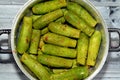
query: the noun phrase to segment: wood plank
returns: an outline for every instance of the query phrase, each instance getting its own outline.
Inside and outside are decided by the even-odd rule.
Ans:
[[[113,0],[89,0],[92,1],[90,2],[94,4],[93,5],[97,6],[95,7],[101,6],[99,7],[103,6],[105,7],[116,6],[120,6],[120,1],[118,0],[114,0],[114,3]]]
[[[111,6],[115,7],[116,6],[120,6],[120,2],[99,2],[101,3],[95,2],[91,2],[96,6],[101,6],[110,7]]]
[[[2,73],[0,73],[0,80],[29,80],[23,73],[19,72],[15,73],[7,72],[8,73],[4,72]]]
[[[3,72],[7,73],[12,72],[10,73],[21,72],[21,71],[18,67],[15,62],[14,63],[10,63],[4,64],[5,63],[0,63],[0,70],[1,68],[0,73],[5,73]],[[8,68],[9,65],[9,70]]]
[[[116,73],[100,73],[95,77],[99,77],[110,78],[120,78],[120,73],[114,74]]]
[[[7,17],[7,19],[12,18],[14,18],[20,8],[22,8],[22,5],[0,5],[0,20],[2,18],[6,19]],[[3,6],[4,6],[4,7],[3,8]]]
[[[18,4],[16,5],[21,5],[28,1],[29,0],[0,0],[0,5],[3,4],[14,5]]]
[[[92,80],[120,80],[120,78],[118,78],[112,77],[114,78],[109,77],[105,78],[106,77],[97,77]]]
[[[117,2],[107,1],[103,0],[105,1],[103,2],[104,1],[98,2],[94,0],[89,0],[96,6],[120,6],[120,2],[117,0],[115,1]],[[5,4],[12,5],[10,4],[14,5],[18,4],[16,5],[22,5],[29,0],[0,0],[0,4]]]
[[[0,17],[0,29],[11,29],[12,27],[13,18],[11,19],[1,19]]]

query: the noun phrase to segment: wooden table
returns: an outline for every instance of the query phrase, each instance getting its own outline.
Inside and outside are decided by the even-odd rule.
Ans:
[[[15,16],[18,11],[26,1],[29,1],[27,0],[0,0],[0,29],[11,29],[12,27],[12,22]],[[12,54],[0,54],[0,80],[29,80],[21,71],[16,64],[13,58]],[[104,66],[100,72],[95,78],[94,80],[120,80],[120,52],[109,52],[107,59]],[[109,27],[113,27],[112,21],[109,17],[110,11],[109,6],[120,6],[120,1],[118,0],[119,1],[114,3],[112,2],[98,2],[101,0],[90,0],[96,7],[100,12],[104,18],[108,26]],[[6,35],[1,36],[3,37],[0,36],[0,38],[7,38],[5,37]],[[119,26],[116,27],[120,28]],[[107,0],[110,1],[112,0]],[[116,15],[119,16],[120,16],[120,15]],[[107,13],[107,17],[106,15]]]

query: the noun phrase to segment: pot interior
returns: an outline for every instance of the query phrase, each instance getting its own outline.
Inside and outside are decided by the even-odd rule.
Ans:
[[[96,19],[98,23],[96,27],[96,29],[100,31],[102,34],[102,40],[99,52],[97,59],[96,65],[94,67],[90,69],[90,75],[85,79],[88,80],[92,80],[101,69],[103,66],[105,62],[108,52],[108,47],[109,43],[108,32],[106,26],[106,25],[103,19],[99,13],[96,9],[89,1],[85,0],[70,0],[76,2],[81,5]],[[19,57],[20,59],[20,55],[17,53],[16,48],[17,39],[19,35],[19,31],[21,27],[21,24],[23,23],[21,23],[23,16],[30,15],[31,13],[31,7],[42,0],[29,0],[21,9],[18,13],[14,20],[12,32],[11,39],[12,49],[13,55],[17,64],[22,71],[26,76],[32,80],[37,79],[35,75],[25,66],[21,63]]]

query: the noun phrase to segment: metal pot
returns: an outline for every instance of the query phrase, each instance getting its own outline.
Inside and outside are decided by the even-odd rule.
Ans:
[[[92,80],[99,72],[102,68],[106,60],[108,53],[108,51],[118,51],[120,50],[119,46],[117,47],[111,47],[111,40],[109,40],[109,35],[110,37],[109,33],[113,32],[117,32],[119,35],[120,37],[120,30],[115,28],[112,28],[108,29],[105,22],[102,17],[98,11],[94,6],[94,5],[91,4],[89,0],[70,0],[78,3],[81,5],[89,11],[92,15],[98,22],[98,24],[96,28],[101,31],[102,35],[102,40],[99,52],[97,59],[96,65],[93,67],[90,73],[90,75],[84,80]],[[6,31],[6,29],[4,30],[0,30],[0,35],[3,34],[8,34],[8,36],[11,32],[11,39],[8,40],[11,40],[11,46],[13,55],[15,60],[17,64],[21,70],[28,78],[32,80],[36,80],[37,79],[34,75],[34,74],[29,71],[30,70],[26,68],[21,62],[19,58],[19,55],[16,50],[16,42],[18,37],[21,21],[24,15],[28,15],[29,12],[31,7],[35,4],[43,0],[29,0],[19,11],[15,18],[13,22],[12,29],[12,31],[8,29]],[[6,50],[0,49],[0,53],[11,53],[11,49],[9,48]]]

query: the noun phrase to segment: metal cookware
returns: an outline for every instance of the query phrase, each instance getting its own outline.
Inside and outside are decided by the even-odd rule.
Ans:
[[[106,60],[108,53],[108,51],[119,51],[120,49],[120,45],[116,47],[112,47],[111,44],[110,34],[111,32],[115,32],[119,34],[119,38],[120,36],[120,29],[112,28],[108,29],[105,22],[102,17],[98,11],[94,6],[94,5],[91,4],[89,0],[72,0],[70,1],[74,1],[78,3],[88,10],[92,15],[98,22],[98,24],[96,28],[97,29],[101,31],[102,35],[102,40],[99,52],[97,59],[96,65],[92,68],[90,74],[85,80],[92,80],[99,72],[102,68]],[[24,15],[30,15],[27,13],[30,13],[30,8],[35,4],[41,1],[42,0],[29,0],[19,11],[17,15],[15,17],[14,22],[13,20],[12,30],[8,29],[0,30],[0,35],[4,34],[8,34],[10,36],[11,33],[11,38],[8,40],[11,40],[11,45],[9,45],[8,49],[4,50],[5,49],[0,48],[0,53],[12,53],[17,64],[22,71],[28,78],[32,80],[36,80],[37,79],[21,62],[19,58],[19,55],[16,50],[16,42],[19,34],[19,30],[21,26],[19,25],[21,25],[21,21]],[[12,52],[10,48],[10,46],[12,48]]]

